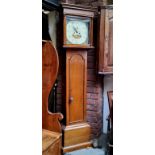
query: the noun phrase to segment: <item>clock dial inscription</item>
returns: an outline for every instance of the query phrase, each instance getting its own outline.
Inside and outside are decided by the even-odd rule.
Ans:
[[[67,43],[76,44],[88,44],[89,32],[89,23],[88,25],[89,20],[82,20],[76,19],[78,20],[68,20],[66,30]]]

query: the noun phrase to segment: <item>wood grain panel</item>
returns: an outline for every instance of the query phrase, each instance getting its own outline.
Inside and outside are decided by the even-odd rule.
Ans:
[[[79,121],[83,121],[84,119],[84,86],[84,79],[85,61],[81,55],[77,54],[75,55],[74,55],[70,58],[69,67],[70,65],[69,72],[69,83],[70,99],[72,96],[73,100],[72,102],[69,98],[70,106],[69,111],[70,119],[70,123],[73,123]],[[80,114],[79,112],[80,110]]]
[[[108,66],[113,66],[113,17],[112,10],[109,10],[109,35],[108,48],[109,52],[108,53]]]
[[[42,154],[45,155],[61,155],[61,134],[59,133],[53,132],[46,130],[43,129],[42,134]]]
[[[90,140],[90,126],[86,123],[78,123],[80,124],[76,124],[68,126],[64,129],[64,135],[63,133],[64,139],[64,145],[65,147],[74,145],[86,142],[89,142]]]
[[[67,89],[68,95],[67,99],[68,107],[68,118],[69,116],[68,123],[70,124],[84,121],[85,119],[85,104],[86,86],[86,66],[87,61],[86,56],[87,56],[86,52],[82,52],[74,50],[75,51],[69,52],[67,52],[67,65],[68,79],[67,77],[68,85]]]
[[[107,8],[102,8],[100,11],[99,21],[98,40],[98,57],[99,63],[98,61],[99,70],[99,74],[112,74],[113,72],[113,11],[112,6],[106,7]]]
[[[58,58],[57,52],[52,43],[53,42],[45,41],[42,45],[42,127],[43,129],[47,129],[52,131],[61,132],[61,126],[59,120],[62,120],[63,116],[63,115],[59,113],[53,114],[55,113],[50,113],[48,110],[48,98],[51,90],[55,81],[57,76],[59,63]]]
[[[80,143],[78,144],[66,147],[63,148],[63,152],[65,153],[70,152],[77,150],[86,148],[91,147],[92,147],[92,142],[90,141],[88,142]]]

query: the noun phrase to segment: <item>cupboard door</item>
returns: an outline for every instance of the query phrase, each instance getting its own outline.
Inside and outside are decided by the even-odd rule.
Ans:
[[[108,49],[107,58],[108,56],[107,63],[107,67],[112,67],[113,65],[113,14],[112,10],[108,10],[108,18],[107,16],[108,20],[107,18],[108,24],[107,25],[109,29],[107,30],[109,30],[108,33]]]
[[[99,39],[98,42],[99,62],[99,73],[102,74],[111,74],[113,71],[113,12],[112,7],[108,8],[102,8],[100,12],[99,23],[99,31],[98,35]]]
[[[86,86],[86,81],[87,55],[86,51],[82,52],[78,51],[67,51],[67,101],[68,109],[68,118],[67,120],[68,124],[78,123],[79,122],[83,122],[85,119],[85,104]]]

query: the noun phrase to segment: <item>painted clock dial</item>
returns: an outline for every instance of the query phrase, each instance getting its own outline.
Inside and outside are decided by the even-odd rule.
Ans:
[[[90,20],[89,19],[85,20],[87,19],[82,20],[84,19],[68,18],[67,22],[66,31],[67,44],[89,44],[89,24]]]

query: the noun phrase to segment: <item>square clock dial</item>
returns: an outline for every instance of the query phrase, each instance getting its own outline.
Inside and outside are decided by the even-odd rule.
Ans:
[[[90,20],[91,22],[90,18],[75,17],[71,16],[67,16],[66,19],[66,44],[76,44],[81,45],[79,44],[84,45],[89,44],[89,40]]]

